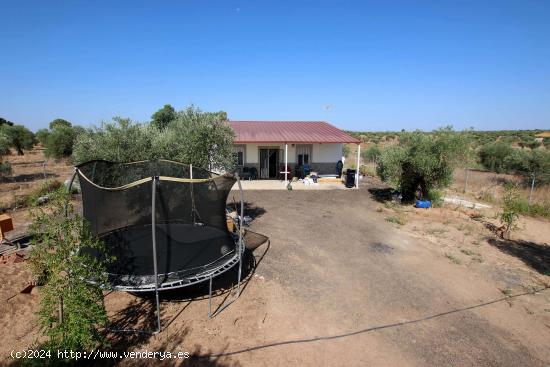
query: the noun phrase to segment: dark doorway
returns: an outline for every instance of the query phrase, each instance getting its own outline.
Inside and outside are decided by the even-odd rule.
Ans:
[[[278,173],[279,161],[279,149],[273,148],[274,149],[268,148],[264,149],[260,149],[260,179],[272,179],[277,178]]]

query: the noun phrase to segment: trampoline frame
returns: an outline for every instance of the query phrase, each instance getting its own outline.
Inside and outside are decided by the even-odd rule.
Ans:
[[[234,253],[227,261],[207,271],[184,278],[179,281],[173,281],[168,284],[159,284],[159,279],[157,259],[156,228],[156,199],[157,185],[161,180],[186,182],[191,184],[191,191],[193,182],[204,182],[206,179],[193,179],[193,166],[189,163],[190,175],[190,179],[180,179],[169,177],[154,176],[150,178],[142,179],[140,183],[144,183],[151,180],[152,184],[152,198],[151,202],[152,210],[151,218],[152,244],[154,275],[154,285],[141,286],[137,287],[125,286],[114,286],[113,291],[138,292],[149,292],[154,290],[155,295],[157,330],[129,329],[117,329],[107,328],[108,330],[118,332],[135,332],[151,334],[156,334],[162,332],[162,326],[160,318],[160,305],[159,290],[164,290],[182,288],[198,284],[208,280],[209,282],[208,307],[208,316],[211,318],[218,314],[239,298],[241,290],[242,262],[243,255],[245,248],[243,241],[243,237],[244,197],[240,178],[237,172],[235,173],[240,195],[240,214],[238,217],[238,221],[234,221],[238,231],[238,240],[236,244]],[[212,284],[213,278],[222,274],[234,267],[238,262],[237,290],[234,297],[230,301],[226,301],[212,314]],[[74,181],[77,175],[81,171],[76,166],[68,186],[68,194],[65,211],[65,216],[68,217],[68,206]],[[160,160],[179,164],[183,163],[172,161]],[[88,178],[81,173],[81,176]],[[102,301],[104,305],[104,295]]]

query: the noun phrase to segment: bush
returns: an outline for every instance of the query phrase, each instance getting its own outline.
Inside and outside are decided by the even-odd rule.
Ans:
[[[403,217],[399,216],[389,216],[385,218],[386,221],[392,223],[400,225],[404,225],[406,224],[406,220]]]
[[[442,207],[444,203],[444,196],[441,190],[431,189],[428,192],[427,199],[431,201],[433,207]]]
[[[55,159],[59,159],[71,156],[76,135],[75,130],[71,127],[60,125],[52,130],[48,136],[46,140],[45,150],[44,152],[47,157],[50,157]]]
[[[0,162],[0,178],[11,175],[12,171],[12,167],[10,162]]]
[[[371,162],[377,162],[381,154],[381,150],[379,149],[377,145],[371,145],[370,147],[363,151],[361,155],[362,155],[363,159],[364,159]]]
[[[404,201],[414,200],[416,191],[419,190],[422,198],[426,198],[430,189],[447,187],[452,181],[452,174],[454,169],[463,159],[467,154],[467,146],[464,134],[453,132],[451,128],[447,127],[428,134],[418,131],[402,134],[399,145],[395,145],[385,149],[380,156],[377,172],[382,179],[400,188]]]
[[[341,149],[343,149],[342,153],[343,157],[348,157],[351,151],[350,146],[347,144],[343,144],[343,148]]]
[[[507,238],[509,238],[511,232],[517,228],[517,222],[521,208],[521,203],[518,189],[516,185],[509,183],[507,183],[504,188],[502,211],[500,215],[500,219],[501,223],[505,226],[505,233]]]
[[[502,141],[497,141],[485,145],[480,149],[479,154],[480,161],[483,166],[487,169],[494,172],[500,173],[508,171],[508,167],[505,161],[514,151],[510,144],[506,143]]]
[[[46,146],[47,139],[50,133],[51,132],[47,129],[41,129],[37,131],[35,135],[37,141],[44,147]]]
[[[550,151],[543,149],[536,149],[532,150],[516,150],[506,158],[505,163],[509,169],[524,176],[524,183],[529,186],[531,185],[533,174],[535,177],[535,185],[539,186],[549,184],[550,182]]]
[[[64,185],[60,181],[53,179],[50,180],[47,180],[41,184],[38,188],[34,189],[27,197],[27,205],[31,206],[43,204],[39,199],[45,196],[53,193]]]
[[[93,236],[79,215],[75,214],[71,205],[67,207],[68,218],[65,212],[66,191],[60,188],[52,196],[48,205],[44,207],[34,207],[31,211],[32,224],[30,230],[33,237],[33,249],[30,256],[31,269],[38,283],[43,285],[40,290],[39,322],[41,333],[49,339],[43,349],[72,350],[76,351],[89,350],[104,345],[105,340],[99,330],[107,321],[107,316],[102,303],[102,286],[106,284],[105,265],[93,257],[80,251],[83,248],[90,248],[103,254],[104,244]],[[60,306],[62,311],[60,316]]]

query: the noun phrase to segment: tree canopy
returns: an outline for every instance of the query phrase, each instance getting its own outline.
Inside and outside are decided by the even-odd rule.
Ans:
[[[50,122],[49,127],[52,130],[56,128],[57,127],[63,126],[66,127],[72,127],[72,125],[69,121],[59,118],[57,118]]]
[[[23,155],[25,150],[31,150],[34,144],[34,134],[28,129],[22,125],[14,125],[4,124],[0,126],[0,132],[8,138],[10,146],[16,150],[19,155]]]
[[[0,117],[0,126],[3,125],[13,126],[14,124],[14,123],[5,119]]]
[[[451,183],[453,170],[467,154],[466,135],[452,131],[451,127],[445,127],[428,134],[418,131],[410,133],[404,133],[401,137],[399,144],[386,148],[380,156],[377,171],[380,177],[385,181],[399,187],[404,200],[413,200],[417,190],[421,191],[423,197],[427,197],[431,189],[446,187]]]
[[[507,168],[526,177],[525,178],[526,183],[530,183],[533,175],[535,178],[535,184],[542,185],[550,183],[550,151],[540,148],[530,150],[514,150],[511,154],[507,156],[504,163]]]
[[[74,128],[64,125],[58,125],[50,131],[46,138],[45,143],[45,155],[55,159],[59,159],[71,156],[76,135],[76,132]]]
[[[174,108],[169,104],[165,104],[162,108],[155,112],[151,117],[152,119],[151,124],[156,127],[160,129],[165,129],[168,124],[176,118],[176,112]]]
[[[198,167],[207,169],[230,170],[235,163],[233,148],[234,131],[225,121],[227,116],[222,112],[204,112],[192,106],[184,110],[177,112],[175,118],[162,129],[152,124],[140,124],[127,119],[117,117],[111,122],[104,123],[99,127],[95,127],[78,136],[74,147],[73,158],[76,164],[95,159],[102,159],[118,162],[126,162],[139,160],[162,159],[169,159],[192,164]]]

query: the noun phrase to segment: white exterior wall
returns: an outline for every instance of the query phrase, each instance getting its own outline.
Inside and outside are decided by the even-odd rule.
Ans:
[[[312,163],[335,163],[342,159],[342,152],[343,144],[310,144],[312,147]],[[259,147],[277,147],[284,152],[281,158],[282,163],[284,160],[284,154],[285,144],[274,144],[264,143],[262,144],[246,144],[245,160],[245,164],[259,164]],[[292,164],[296,163],[296,144],[288,143],[288,163]]]
[[[335,163],[342,159],[342,144],[313,144],[312,159],[312,163]]]

